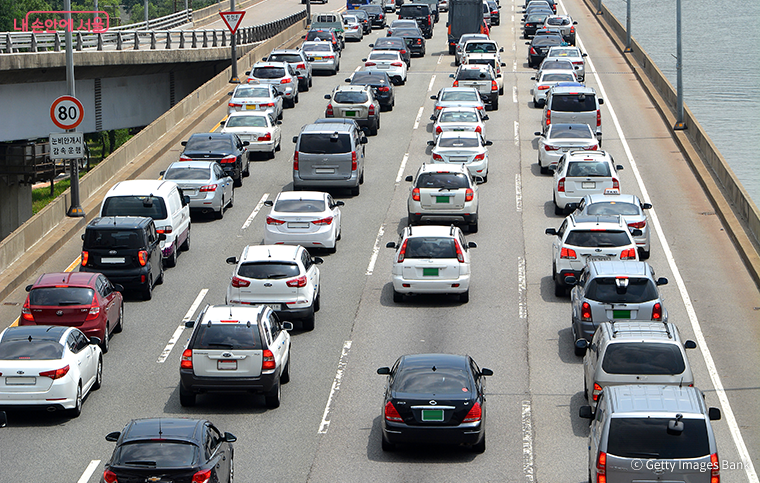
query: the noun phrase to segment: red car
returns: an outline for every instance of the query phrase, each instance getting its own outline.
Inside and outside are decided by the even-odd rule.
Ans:
[[[42,274],[34,284],[27,286],[26,290],[29,294],[23,306],[18,325],[51,325],[76,327],[88,337],[96,336],[102,340],[101,347],[103,353],[108,353],[110,334],[121,332],[123,328],[123,287],[118,284],[112,284],[103,274],[83,272],[64,272]]]

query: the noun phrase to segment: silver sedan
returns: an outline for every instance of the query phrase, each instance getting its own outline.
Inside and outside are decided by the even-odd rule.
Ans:
[[[228,114],[241,111],[249,112],[253,111],[270,113],[276,119],[282,119],[283,115],[283,101],[282,97],[272,85],[265,84],[261,85],[241,84],[236,87],[234,91],[229,93],[232,97],[228,103]]]
[[[471,107],[485,112],[485,106],[477,89],[470,87],[450,87],[441,89],[437,95],[430,96],[436,101],[434,106],[433,117],[437,119],[442,109],[449,107]]]
[[[433,139],[436,140],[441,133],[449,131],[460,132],[468,131],[477,132],[485,139],[485,121],[490,118],[484,112],[471,107],[450,107],[442,110],[438,118],[431,117],[431,120],[435,121],[433,128]]]
[[[331,42],[323,41],[310,41],[302,43],[301,50],[306,55],[314,71],[327,71],[336,74],[340,66],[340,54],[333,50],[333,46]]]
[[[171,164],[162,175],[164,180],[174,181],[190,199],[189,209],[199,211],[203,213],[214,212],[217,218],[223,218],[225,208],[233,206],[234,194],[233,179],[225,174],[220,165],[215,161],[179,161]]]
[[[363,27],[361,23],[357,17],[353,15],[344,15],[343,17],[344,25],[343,29],[344,31],[343,35],[346,40],[350,39],[354,40],[359,41],[363,40]]]
[[[533,134],[539,136],[538,151],[538,163],[542,174],[550,174],[550,166],[556,166],[560,158],[567,152],[571,150],[598,150],[598,141],[595,134],[587,124],[551,124],[548,128],[545,134],[539,131]]]
[[[575,71],[576,75],[582,83],[585,79],[585,58],[588,54],[582,53],[578,47],[568,46],[556,46],[550,48],[545,58],[544,62],[559,60],[565,60],[571,62]]]

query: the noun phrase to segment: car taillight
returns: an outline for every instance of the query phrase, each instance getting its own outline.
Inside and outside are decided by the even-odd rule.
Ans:
[[[307,279],[305,275],[300,276],[300,277],[287,281],[286,284],[288,287],[295,288],[305,287],[307,283]]]
[[[590,304],[587,302],[583,302],[581,309],[581,320],[584,321],[592,321],[592,314]]]
[[[417,42],[416,40],[417,45],[421,45],[422,43],[422,39],[417,39]]]
[[[262,354],[263,358],[262,359],[262,368],[261,366],[262,371],[269,370],[273,370],[276,368],[276,364],[275,359],[273,354],[269,349],[265,349]]]
[[[86,266],[89,260],[89,252],[87,251],[82,251],[81,254],[81,264],[82,266]]]
[[[480,125],[478,125],[477,127],[476,125],[475,132],[480,133],[482,133],[482,130]]]
[[[418,188],[414,188],[412,191],[412,197],[413,201],[420,201],[420,189]]]
[[[299,169],[299,159],[298,161],[299,155],[298,151],[296,151],[294,152],[293,161],[293,167],[294,171],[298,171]]]
[[[405,257],[405,252],[407,247],[407,243],[408,239],[405,239],[403,242],[401,247],[399,251],[397,262],[403,262]]]
[[[193,159],[188,156],[184,155],[180,155],[179,160],[180,161],[193,161],[191,160]]]
[[[458,240],[455,239],[455,247],[456,251],[457,259],[460,263],[464,263],[464,261],[463,252]]]
[[[491,87],[491,91],[497,91],[499,89],[498,86],[497,82],[494,80],[492,80]]]
[[[333,55],[325,55],[327,56],[322,56],[323,59],[334,59],[335,56]]]
[[[159,227],[156,228],[156,232],[160,234],[171,234],[173,230],[172,226],[170,225],[166,225],[159,228]]]
[[[326,109],[326,116],[328,117],[332,117],[334,114],[334,112],[332,104],[328,104],[327,108]]]
[[[570,33],[574,33],[575,31],[575,30],[574,26],[571,26],[570,31]]]
[[[538,90],[546,90],[550,88],[552,86],[546,85],[539,85],[538,88]]]
[[[391,401],[388,401],[385,406],[384,415],[386,420],[391,421],[403,422],[402,418]]]
[[[595,145],[586,146],[581,149],[586,150],[594,150],[594,151],[598,150],[598,146],[597,144],[593,144]]]
[[[546,144],[544,147],[545,151],[556,151],[560,149],[559,147]]]
[[[479,110],[483,110],[484,108],[484,106],[480,105],[475,107],[477,108],[475,109]]]
[[[635,260],[636,258],[636,249],[634,248],[630,248],[622,251],[620,256],[620,260]]]
[[[442,161],[443,159],[441,155],[434,153],[432,155],[432,159],[435,160]]]
[[[493,15],[497,15],[499,13],[498,10],[495,10],[490,13]]]
[[[574,249],[567,248],[563,247],[564,248],[561,248],[560,258],[563,259],[576,259],[577,255]]]
[[[375,109],[374,104],[371,104],[368,109],[368,115],[371,116],[375,115]]]
[[[54,380],[62,378],[69,372],[71,366],[67,365],[65,367],[55,370],[40,372],[39,375],[41,377],[48,377]]]
[[[533,55],[537,55],[537,53],[533,47],[531,47],[530,50],[530,54]]]
[[[250,285],[250,281],[240,278],[236,276],[233,276],[231,283],[232,287],[238,288],[251,286]]]
[[[720,483],[720,464],[717,452],[710,455],[711,469],[711,478],[710,483]]]
[[[298,64],[296,68],[299,69],[306,69],[306,67],[304,63],[300,63],[302,64]]]
[[[180,363],[181,368],[186,369],[193,369],[192,354],[192,350],[190,349],[185,349],[182,354],[181,359],[181,365]]]
[[[213,185],[208,185],[202,186],[199,190],[199,192],[215,192],[217,188],[217,184],[211,184]]]
[[[565,192],[565,178],[561,178],[558,182],[557,188],[558,192]]]
[[[25,320],[30,321],[34,321],[34,317],[31,313],[30,307],[29,296],[27,296],[27,298],[22,308],[22,318]]]
[[[454,81],[452,86],[454,87],[458,87],[458,80],[456,80]]]
[[[471,188],[467,188],[465,192],[465,201],[468,202],[473,200],[474,196],[474,192]]]
[[[223,157],[220,161],[221,164],[224,164],[235,163],[237,159],[236,155],[230,155]]]
[[[439,125],[437,126],[436,127],[435,131],[437,134],[441,134],[443,132],[441,126]]]
[[[357,155],[356,151],[352,151],[352,171],[356,171],[358,168],[358,162]]]
[[[546,113],[546,121],[545,123],[547,126],[551,124],[551,110],[547,110]]]
[[[405,50],[406,49],[400,51],[401,54],[405,54],[408,52]]]
[[[486,159],[485,158],[485,153],[480,153],[482,154],[479,154],[474,157],[474,161],[478,161]]]
[[[386,86],[383,86],[376,89],[380,92],[390,92],[390,87]]]
[[[427,22],[428,25],[432,25],[432,20],[430,15],[428,15]]]
[[[327,217],[325,218],[313,221],[312,220],[312,224],[319,225],[331,225],[333,220],[333,217]]]
[[[192,483],[207,483],[210,481],[212,472],[211,469],[199,471],[194,474],[192,479]]]
[[[376,63],[375,62],[371,62],[367,61],[366,63],[365,61],[365,67],[370,66],[376,66]]]
[[[242,103],[233,103],[231,102],[227,104],[229,105],[227,106],[232,107],[242,107]]]
[[[281,78],[280,84],[284,84],[291,83],[292,79],[293,78],[283,78],[282,80]]]
[[[597,473],[596,483],[606,483],[606,464],[607,454],[600,451],[597,459],[596,468],[596,475]],[[596,400],[596,396],[594,399]]]
[[[612,179],[613,189],[618,189],[619,191],[619,180],[615,178]]]
[[[598,108],[597,110],[597,127],[600,127],[601,125],[601,112]]]
[[[645,220],[643,221],[631,223],[628,223],[628,227],[630,228],[637,229],[642,229],[646,226],[646,222]]]
[[[271,133],[267,132],[265,135],[257,137],[259,142],[267,141],[271,141],[272,139]]]
[[[662,320],[662,307],[660,302],[658,302],[654,304],[652,312],[652,320]]]
[[[594,383],[593,387],[592,396],[593,401],[597,401],[600,394],[602,390],[602,388],[598,383]]]
[[[146,266],[148,259],[148,252],[144,250],[140,250],[138,253],[138,261],[141,266]]]
[[[285,221],[273,218],[271,216],[267,216],[266,221],[267,225],[281,225],[285,223]]]
[[[98,304],[97,300],[97,296],[93,296],[93,300],[92,301],[87,315],[86,318],[87,321],[96,319],[99,316],[100,312],[100,307]]]
[[[574,65],[583,65],[583,61],[575,61],[571,63]]]
[[[391,66],[399,67],[402,67],[403,64],[400,62],[393,62],[392,61]]]
[[[480,402],[476,402],[469,411],[465,417],[462,422],[467,423],[480,421],[482,417],[482,409],[479,403]]]
[[[105,470],[103,475],[103,479],[105,483],[118,483],[117,476],[116,474],[109,470]]]
[[[378,17],[379,19],[383,19],[384,18],[384,14],[380,14]]]

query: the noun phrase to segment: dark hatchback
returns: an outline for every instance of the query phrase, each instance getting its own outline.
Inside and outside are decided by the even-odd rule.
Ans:
[[[385,13],[382,7],[378,5],[368,5],[359,7],[359,10],[363,10],[366,11],[370,19],[371,27],[384,28],[386,27],[386,22]]]
[[[106,463],[101,483],[139,483],[152,482],[195,483],[208,482],[231,483],[233,479],[233,467],[234,449],[232,444],[237,438],[229,432],[222,433],[210,421],[178,418],[152,418],[150,419],[136,419],[129,422],[122,431],[109,433],[105,438],[108,442],[117,442],[110,460]]]
[[[564,41],[561,36],[551,35],[536,35],[530,43],[525,43],[530,45],[528,53],[528,63],[529,67],[538,67],[546,56],[551,47],[563,45]]]
[[[395,92],[393,84],[387,73],[374,71],[358,71],[344,81],[352,85],[366,85],[371,86],[375,97],[379,101],[382,110],[391,111],[395,105]]]
[[[540,28],[544,25],[546,18],[550,15],[547,13],[543,13],[539,14],[532,14],[527,17],[524,26],[523,37],[527,39],[531,36],[535,35],[536,30]]]
[[[247,148],[249,141],[241,141],[237,134],[229,133],[194,133],[188,140],[181,143],[184,148],[179,161],[216,161],[220,163],[226,175],[232,177],[235,188],[242,186],[242,178],[250,174]]]
[[[381,418],[382,426],[381,444],[384,451],[393,451],[397,443],[417,443],[467,445],[480,454],[486,450],[485,429],[485,409],[484,376],[494,375],[490,369],[480,369],[470,356],[443,354],[418,354],[401,356],[392,368],[384,367],[378,369],[376,373],[389,376],[386,385]]]
[[[407,46],[405,40],[401,37],[390,36],[392,37],[382,37],[377,39],[374,44],[369,44],[369,47],[373,48],[373,50],[392,50],[399,51],[403,60],[407,63],[407,68],[411,68],[411,52]]]
[[[360,9],[356,9],[350,13],[356,16],[359,21],[361,22],[364,35],[371,33],[372,29],[372,24],[368,13],[364,10]]]
[[[399,28],[394,31],[394,36],[403,38],[411,54],[419,56],[425,56],[426,50],[426,46],[424,36],[420,30],[415,28]]]

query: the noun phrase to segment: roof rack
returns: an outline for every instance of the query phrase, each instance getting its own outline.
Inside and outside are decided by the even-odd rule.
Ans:
[[[455,225],[454,227],[453,223],[450,228],[450,236],[453,236],[454,234]]]
[[[666,333],[669,339],[673,339],[673,337],[669,329],[669,327],[667,321],[663,321],[662,323],[663,323]]]
[[[617,334],[618,331],[614,324],[615,324],[615,321],[613,320],[609,322],[612,328],[612,337],[615,338]]]

